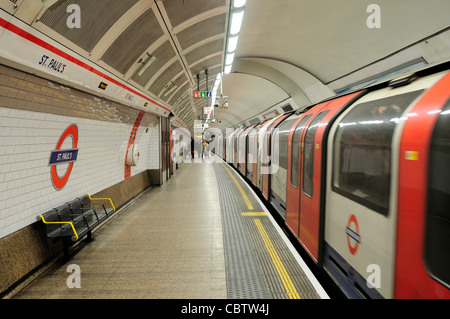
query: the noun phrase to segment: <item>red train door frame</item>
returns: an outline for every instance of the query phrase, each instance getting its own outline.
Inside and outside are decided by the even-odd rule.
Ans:
[[[300,155],[301,149],[301,145],[302,137],[304,129],[299,128],[300,123],[302,127],[306,127],[311,116],[311,114],[304,113],[294,124],[289,134],[288,143],[288,159],[287,168],[286,191],[286,224],[292,233],[298,238],[299,234],[299,198],[300,194],[299,185],[299,175],[297,175],[296,183],[298,184],[296,188],[292,183],[293,178],[292,175],[292,157],[293,153],[292,152],[294,140],[294,135],[297,128],[301,129],[302,131],[300,134],[299,147],[294,149],[298,150],[298,155]],[[300,156],[298,156],[297,167],[299,171],[300,160]]]
[[[283,115],[272,123],[272,125],[267,129],[266,136],[266,140],[265,142],[267,147],[265,157],[265,161],[261,164],[267,172],[263,173],[262,184],[262,194],[268,201],[270,197],[269,191],[270,189],[269,183],[270,185],[270,181],[271,169],[270,171],[271,163],[271,137],[273,130],[281,124],[285,119],[289,117],[293,113],[289,113]]]
[[[298,188],[300,190],[299,202],[299,240],[301,244],[316,263],[321,264],[322,260],[322,253],[324,218],[324,199],[325,185],[324,180],[326,173],[326,162],[324,161],[326,154],[327,136],[332,123],[340,111],[351,101],[359,95],[359,91],[324,103],[315,108],[314,115],[308,124],[308,127],[304,130],[302,138],[302,153],[300,158],[299,175],[300,179]],[[311,169],[305,180],[305,169]],[[309,149],[306,149],[308,136],[313,139],[308,142]],[[314,134],[311,137],[308,133]],[[309,156],[313,156],[312,160]]]
[[[286,222],[288,226],[295,235],[300,242],[300,221],[301,201],[300,201],[302,189],[302,175],[303,169],[302,167],[303,159],[304,140],[307,129],[315,116],[317,114],[330,102],[328,101],[317,105],[305,112],[303,116],[297,121],[293,131],[291,131],[289,139],[290,143],[288,149],[288,167],[286,207]],[[292,172],[291,170],[292,166],[292,145],[295,132],[301,121],[307,118],[306,122],[303,123],[299,129],[301,129],[299,140],[298,155],[298,162],[297,166],[298,170],[297,179],[297,187],[295,187],[291,184]]]

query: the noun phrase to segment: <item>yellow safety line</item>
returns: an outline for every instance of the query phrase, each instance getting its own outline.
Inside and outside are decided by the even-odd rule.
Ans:
[[[266,216],[268,215],[264,212],[242,212],[242,216]]]
[[[92,200],[109,200],[109,202],[110,202],[113,209],[113,211],[115,211],[115,207],[111,199],[112,198],[90,198],[92,197],[88,194],[87,194],[92,202]]]
[[[246,203],[249,210],[253,210],[254,209],[249,199],[245,193],[241,186],[235,178],[230,170],[222,163],[223,167],[227,170],[229,174],[237,186]]]
[[[42,220],[45,224],[70,224],[76,237],[76,240],[78,240],[78,235],[72,222],[49,222],[45,221],[45,220],[42,214],[40,215],[38,215]]]
[[[288,295],[290,299],[301,299],[293,283],[273,245],[260,220],[261,219],[254,219],[255,223],[257,227],[271,258],[283,284]]]

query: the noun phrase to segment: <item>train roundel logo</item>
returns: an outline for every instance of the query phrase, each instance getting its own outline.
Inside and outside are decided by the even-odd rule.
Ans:
[[[51,177],[53,185],[56,190],[60,190],[64,188],[69,178],[73,168],[74,163],[77,159],[78,153],[78,128],[76,124],[72,124],[64,131],[59,140],[54,151],[51,152],[49,164],[51,168]],[[67,169],[65,173],[62,177],[59,176],[57,170],[57,166],[62,164],[69,164]],[[68,149],[61,149],[62,145],[69,136],[72,140],[72,148]]]
[[[349,250],[352,255],[355,255],[358,249],[361,242],[361,237],[359,233],[359,227],[357,219],[355,215],[351,215],[349,219],[347,224],[346,231],[347,242]]]

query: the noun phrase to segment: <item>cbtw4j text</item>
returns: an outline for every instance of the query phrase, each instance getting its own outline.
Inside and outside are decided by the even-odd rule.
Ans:
[[[220,308],[215,306],[208,306],[194,305],[190,303],[188,305],[182,306],[181,313],[184,314],[206,314],[211,317],[215,313],[221,312],[225,312],[228,314],[262,314],[267,316],[269,313],[269,304],[227,304],[224,308]]]

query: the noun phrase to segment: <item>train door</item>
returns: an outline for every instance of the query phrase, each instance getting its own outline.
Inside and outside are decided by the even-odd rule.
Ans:
[[[286,224],[293,234],[298,238],[299,234],[299,225],[300,189],[299,185],[300,175],[300,161],[302,150],[302,142],[305,129],[313,114],[313,110],[305,114],[304,112],[294,124],[294,129],[290,132],[288,140],[288,165],[287,174],[286,197]]]
[[[272,148],[271,146],[272,154],[271,173],[269,187],[270,201],[272,205],[277,211],[283,219],[286,219],[286,198],[287,176],[288,154],[288,145],[290,145],[288,139],[291,131],[295,129],[295,124],[300,116],[298,115],[293,115],[284,121],[272,135]]]
[[[256,138],[257,140],[257,132],[259,128],[260,124],[259,124],[250,130],[250,131],[248,135],[247,154],[247,177],[253,184],[254,166],[256,163],[256,159],[257,149],[256,147],[257,143]]]
[[[259,162],[258,155],[258,134],[259,130],[270,120],[267,120],[257,126],[252,132],[250,140],[249,147],[250,152],[248,153],[249,163],[251,166],[249,169],[251,176],[250,180],[255,187],[257,184],[257,176],[258,160]]]
[[[231,163],[233,163],[234,151],[234,147],[233,138],[235,134],[237,131],[235,130],[227,135],[226,140],[226,162]]]
[[[249,126],[241,135],[240,140],[239,146],[240,145],[239,157],[238,161],[240,164],[240,171],[243,176],[247,176],[247,164],[248,144],[248,136],[250,132],[255,126],[256,124]]]
[[[322,155],[326,156],[326,143],[323,145],[323,140],[328,124],[339,110],[349,101],[358,94],[354,93],[333,100],[327,104],[314,115],[306,130],[302,144],[303,150],[301,160],[302,164],[301,171],[300,214],[300,230],[299,238],[300,242],[313,259],[320,264],[322,255],[321,249],[323,234],[323,226],[324,218],[322,209],[323,207],[323,186],[322,177],[325,177],[322,165]]]
[[[238,156],[240,148],[239,144],[240,140],[240,136],[244,130],[245,129],[239,129],[233,138],[234,149],[233,158],[233,164],[235,168],[239,170]]]
[[[225,131],[222,135],[222,150],[221,157],[225,162],[226,160],[226,154],[227,150],[226,147],[227,141],[227,137],[229,134],[229,133]]]
[[[273,118],[269,120],[258,130],[258,140],[257,149],[258,155],[257,159],[256,180],[256,187],[260,190],[262,191],[262,178],[263,164],[266,160],[267,156],[267,143],[265,143],[265,139],[267,130],[272,124],[276,119],[277,118]]]
[[[324,266],[340,283],[346,293],[353,298],[393,298],[396,245],[399,149],[399,142],[406,120],[417,115],[410,112],[411,108],[430,84],[430,80],[420,79],[408,85],[397,87],[389,87],[369,93],[352,105],[338,117],[331,130],[328,141],[329,155],[327,165],[328,172],[327,182],[324,260]],[[373,271],[376,279],[372,287],[366,279]],[[414,187],[415,181],[407,187]]]
[[[271,174],[271,165],[272,161],[271,157],[272,153],[271,151],[272,143],[271,144],[272,139],[271,137],[273,132],[285,119],[293,113],[287,113],[289,114],[284,114],[276,118],[276,119],[268,128],[266,132],[265,137],[264,144],[265,142],[266,149],[264,153],[264,159],[262,163],[262,168],[264,171],[262,175],[262,193],[265,198],[269,201],[269,186]]]

